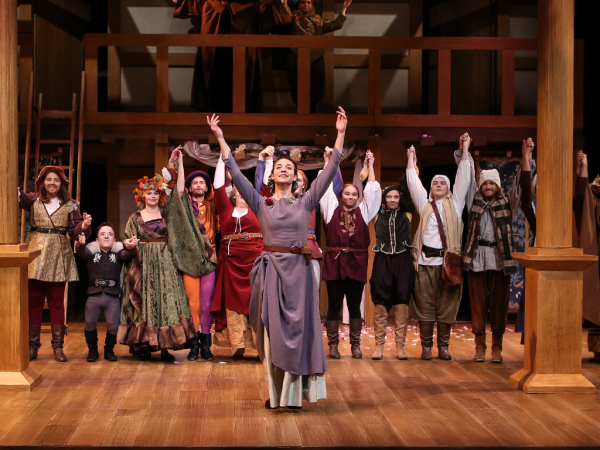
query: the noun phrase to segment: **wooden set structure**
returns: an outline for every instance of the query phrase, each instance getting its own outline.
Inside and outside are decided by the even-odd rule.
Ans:
[[[379,152],[377,130],[397,130],[405,136],[419,137],[425,127],[431,127],[442,135],[455,127],[469,127],[477,139],[477,130],[501,131],[505,139],[515,141],[515,136],[536,128],[539,143],[538,202],[538,246],[517,257],[527,268],[527,315],[524,369],[512,377],[513,384],[527,392],[595,392],[595,387],[581,373],[581,303],[572,300],[581,298],[583,269],[596,259],[571,246],[571,196],[573,173],[573,129],[580,127],[582,118],[574,116],[582,101],[575,88],[574,3],[570,0],[539,0],[539,40],[496,38],[394,38],[310,37],[149,35],[90,35],[86,37],[86,74],[88,90],[85,118],[86,124],[102,128],[110,141],[136,131],[156,136],[155,162],[164,161],[170,137],[183,138],[197,133],[197,124],[204,123],[205,114],[169,112],[168,91],[169,46],[225,45],[234,48],[234,113],[223,115],[223,122],[257,130],[285,128],[291,124],[311,129],[322,127],[325,116],[308,114],[309,81],[307,63],[311,48],[359,48],[368,50],[369,80],[368,114],[354,115],[351,132],[370,137],[375,154]],[[38,254],[17,243],[16,197],[12,190],[17,184],[17,33],[16,0],[0,0],[0,169],[4,183],[0,211],[6,224],[15,224],[0,229],[0,303],[9,306],[2,311],[3,326],[0,330],[0,387],[30,389],[40,378],[27,365],[27,293],[26,264]],[[97,105],[97,76],[98,46],[157,46],[157,103],[155,112],[139,113],[99,112]],[[380,75],[382,52],[386,48],[438,49],[438,88],[437,113],[433,115],[389,115],[381,113]],[[299,47],[299,114],[244,114],[243,54],[246,46],[259,47]],[[502,114],[498,116],[463,116],[450,114],[451,51],[460,49],[502,50]],[[526,49],[539,51],[537,116],[514,116],[514,84],[510,75],[514,67],[514,51]]]

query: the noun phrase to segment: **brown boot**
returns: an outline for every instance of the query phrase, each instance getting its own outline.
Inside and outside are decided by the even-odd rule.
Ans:
[[[51,325],[51,330],[52,338],[51,342],[54,353],[55,360],[59,362],[66,362],[67,358],[63,352],[64,337],[65,333],[66,327],[65,325]]]
[[[395,326],[396,324],[395,333],[396,337],[395,338],[396,343],[397,355],[398,359],[407,361],[408,357],[405,351],[405,346],[409,306],[402,304],[394,306],[395,318]]]
[[[476,353],[474,357],[474,361],[477,362],[485,362],[486,348],[487,350],[486,343],[486,334],[482,334],[484,335],[475,335],[476,351]]]
[[[503,335],[493,335],[492,338],[492,363],[503,363],[502,350]]]
[[[328,340],[329,350],[329,357],[333,359],[340,359],[340,354],[338,349],[339,341],[339,321],[335,320],[329,321],[329,319],[326,323],[326,328]]]
[[[388,316],[388,312],[385,306],[377,304],[375,304],[374,313],[374,327],[375,341],[376,347],[372,357],[373,360],[381,360],[383,356],[384,347],[386,338],[386,329]]]
[[[363,319],[350,319],[350,325],[349,323],[350,333],[350,339],[352,358],[357,359],[362,359],[362,353],[360,349],[361,335],[362,327],[363,323]]]
[[[421,360],[432,360],[433,333],[434,321],[419,321],[419,329],[422,348]]]
[[[38,355],[38,350],[41,345],[40,341],[41,325],[29,325],[29,361],[37,359]]]
[[[448,350],[450,337],[451,328],[451,324],[439,322],[437,324],[437,332],[438,354],[439,358],[443,360],[451,360],[452,358]]]

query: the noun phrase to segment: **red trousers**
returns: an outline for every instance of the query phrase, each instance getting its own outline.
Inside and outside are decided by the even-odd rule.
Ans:
[[[64,295],[66,282],[47,282],[33,279],[29,279],[29,325],[41,325],[42,321],[43,309],[45,300],[47,300],[50,312],[51,325],[65,325]]]

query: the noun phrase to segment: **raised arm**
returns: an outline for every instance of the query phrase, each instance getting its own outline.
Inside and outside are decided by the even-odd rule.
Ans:
[[[309,195],[303,198],[307,198],[307,208],[311,211],[317,207],[321,198],[325,193],[333,179],[339,167],[343,153],[343,147],[336,147],[332,152],[329,162],[321,174],[312,184]],[[343,143],[343,136],[345,133],[348,121],[344,109],[338,106],[336,125],[338,132],[338,139],[336,143],[340,141]]]
[[[460,217],[465,206],[466,198],[469,188],[471,180],[471,172],[469,162],[469,148],[472,140],[467,132],[461,136],[460,141],[462,149],[462,154],[460,163],[459,163],[455,179],[453,194],[456,211],[459,216]]]
[[[258,163],[255,174],[255,187],[256,191],[260,193],[263,187],[263,184],[267,185],[267,181],[272,172],[273,168],[273,160],[274,150],[275,150],[273,146],[267,146],[264,150],[260,152],[259,156]]]
[[[91,257],[91,253],[87,247],[86,244],[86,238],[83,234],[79,234],[75,249],[75,253],[79,256],[84,260],[86,261],[90,259]]]
[[[339,167],[332,182],[333,188],[333,192],[337,198],[341,194],[343,187],[343,181]],[[325,166],[327,165],[331,155],[332,149],[326,146],[326,150],[324,153]],[[342,159],[343,161],[347,155],[343,155]],[[343,145],[343,138],[340,144]]]
[[[406,178],[412,201],[420,215],[422,213],[425,206],[428,202],[428,195],[426,189],[424,188],[415,168],[415,149],[413,145],[407,150],[408,164],[407,162]]]
[[[182,152],[183,148],[182,146],[178,146],[172,153],[168,163],[168,168],[177,168],[177,191],[181,199],[185,190],[185,176],[183,162],[183,156]]]
[[[222,159],[223,158],[219,158],[216,166],[215,175],[213,183],[213,187],[215,190],[220,188],[224,186],[225,184],[225,180],[226,176],[225,173],[226,171],[225,164]]]
[[[372,153],[369,149],[367,152],[366,161],[369,174],[367,183],[363,192],[363,199],[359,206],[362,216],[367,224],[374,219],[380,209],[381,203],[382,192],[380,184],[376,181],[373,167],[374,163],[374,157]]]
[[[343,4],[343,8],[340,14],[336,18],[335,20],[331,21],[324,21],[323,26],[323,34],[324,34],[338,30],[342,28],[344,23],[347,19],[346,14],[347,9],[353,1],[351,0],[345,0]]]
[[[207,121],[218,141],[221,149],[221,157],[229,169],[234,183],[242,196],[252,210],[256,213],[258,212],[262,198],[256,191],[249,180],[242,174],[237,165],[234,158],[230,157],[230,149],[224,138],[222,130],[218,127],[219,117],[213,114],[212,118],[207,117]]]
[[[24,193],[20,191],[20,188],[18,191],[19,205],[20,209],[22,209],[29,212],[34,203],[36,198],[37,197],[35,193]]]

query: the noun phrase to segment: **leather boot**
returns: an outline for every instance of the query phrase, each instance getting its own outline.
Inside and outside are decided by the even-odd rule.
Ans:
[[[38,355],[38,350],[41,345],[40,341],[41,325],[29,325],[29,361],[37,359]]]
[[[333,359],[340,359],[340,354],[338,349],[339,341],[339,320],[326,320],[326,329],[328,341],[329,349],[329,357]]]
[[[212,344],[211,339],[211,333],[205,334],[199,333],[200,347],[200,354],[201,358],[205,360],[210,361],[214,360],[214,356],[210,350]]]
[[[116,334],[111,333],[107,332],[105,339],[104,352],[104,359],[108,361],[113,361],[113,362],[118,360],[114,352],[114,348],[117,342],[117,338]]]
[[[67,358],[63,351],[64,338],[66,327],[65,325],[51,325],[51,331],[52,337],[51,342],[54,354],[55,360],[59,362],[66,362]]]
[[[170,363],[175,361],[175,356],[170,353],[169,353],[168,349],[162,349],[161,352],[161,361]]]
[[[386,338],[386,329],[388,316],[388,312],[385,306],[377,304],[374,304],[374,325],[375,343],[376,345],[375,350],[372,356],[372,360],[381,360],[383,356],[384,347]]]
[[[200,345],[199,338],[196,336],[189,341],[190,350],[188,354],[187,359],[190,361],[196,361],[198,358],[200,350]]]
[[[409,306],[403,304],[399,304],[394,307],[395,313],[395,322],[396,326],[395,331],[396,338],[395,336],[397,355],[398,359],[407,361],[408,357],[405,351],[405,346]]]
[[[502,350],[503,335],[493,335],[492,338],[492,363],[503,363]]]
[[[98,344],[98,335],[97,330],[90,331],[86,330],[84,331],[86,343],[88,347],[88,351],[87,362],[95,362],[99,359]]]
[[[349,323],[350,333],[350,339],[352,358],[357,359],[362,359],[362,353],[360,349],[361,335],[362,328],[363,322],[363,318],[359,319],[350,319],[350,325]]]
[[[419,321],[419,329],[422,348],[421,360],[432,360],[433,334],[434,321]]]
[[[443,360],[451,360],[452,358],[448,350],[450,337],[451,328],[451,324],[439,322],[437,324],[437,332],[438,354],[439,358]]]
[[[482,334],[484,335],[475,335],[476,351],[476,353],[474,357],[474,362],[485,362],[486,350],[487,349],[486,342],[486,334]]]

